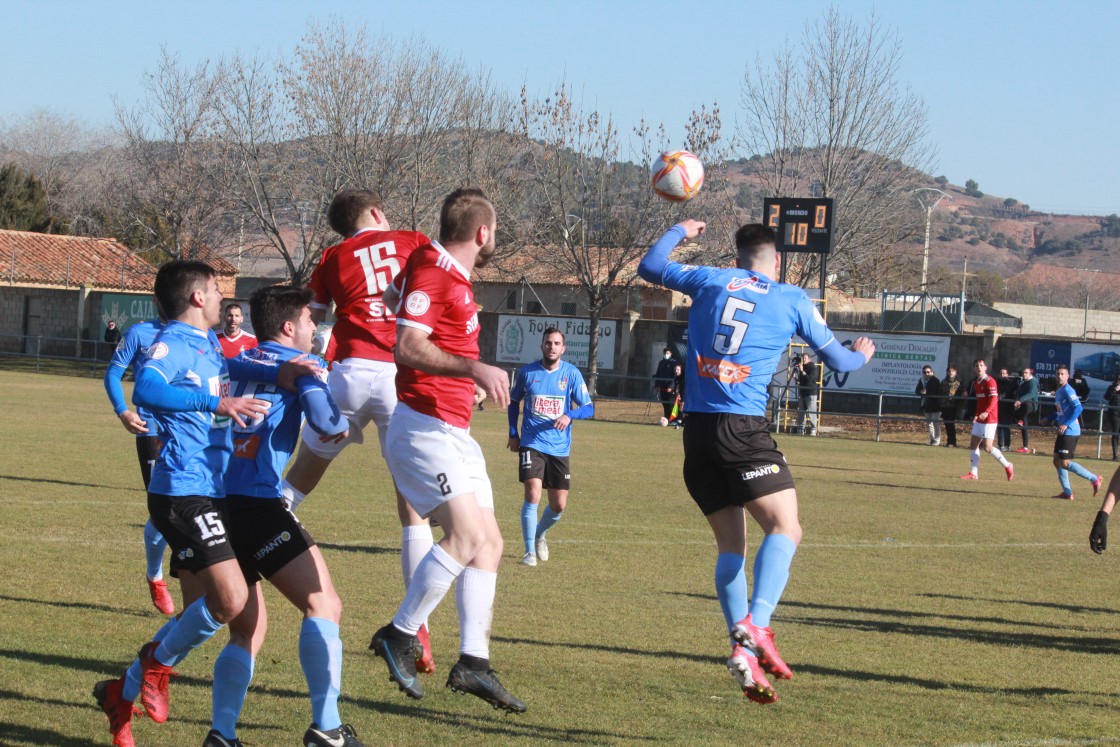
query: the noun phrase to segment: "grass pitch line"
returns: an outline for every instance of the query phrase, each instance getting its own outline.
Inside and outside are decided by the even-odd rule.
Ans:
[[[1056,738],[1035,740],[1023,740],[1004,742],[964,743],[951,746],[953,747],[1078,747],[1091,745],[1112,744],[1120,743],[1120,738],[1107,737],[1095,738],[1060,739]]]

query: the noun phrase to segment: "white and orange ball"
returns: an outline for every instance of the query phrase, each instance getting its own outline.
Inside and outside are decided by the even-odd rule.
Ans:
[[[684,150],[676,150],[663,152],[654,161],[651,168],[651,185],[655,193],[668,200],[679,202],[687,201],[699,193],[704,181],[704,169],[700,160],[691,152]]]

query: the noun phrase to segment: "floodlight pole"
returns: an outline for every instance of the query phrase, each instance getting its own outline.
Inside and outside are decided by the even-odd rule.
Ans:
[[[926,211],[925,237],[924,244],[921,283],[921,291],[924,297],[927,292],[928,266],[932,212],[943,199],[948,199],[951,203],[954,199],[947,193],[939,189],[926,187],[915,189],[910,192],[916,196],[919,203]],[[932,193],[927,195],[923,193]]]

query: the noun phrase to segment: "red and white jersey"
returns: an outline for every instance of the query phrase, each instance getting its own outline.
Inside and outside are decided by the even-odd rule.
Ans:
[[[223,354],[225,358],[233,358],[240,354],[242,351],[258,347],[258,338],[254,335],[243,330],[239,330],[237,334],[231,337],[227,336],[224,330],[216,335]]]
[[[333,360],[356,358],[392,362],[396,335],[396,317],[382,302],[382,294],[402,268],[415,248],[427,244],[430,240],[420,232],[363,230],[342,242],[325,250],[309,281],[313,293],[312,308],[326,310],[332,300],[336,305],[336,322],[332,332]]]
[[[468,271],[435,241],[412,252],[405,268],[394,284],[400,292],[401,301],[397,310],[397,324],[421,329],[429,335],[429,340],[445,353],[477,360],[480,356],[478,315]],[[460,428],[469,428],[474,402],[474,383],[472,379],[437,376],[398,363],[396,381],[398,399],[413,409]]]
[[[973,394],[976,398],[976,422],[981,422],[989,424],[998,424],[998,386],[996,380],[990,376],[986,376],[982,379],[978,379],[974,384]],[[986,411],[987,417],[984,421],[979,420],[979,416]]]

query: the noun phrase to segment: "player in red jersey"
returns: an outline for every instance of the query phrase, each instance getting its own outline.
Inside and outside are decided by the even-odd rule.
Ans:
[[[423,697],[411,653],[420,627],[455,582],[460,626],[460,658],[451,671],[446,685],[455,691],[473,694],[498,708],[521,714],[527,706],[504,688],[489,665],[489,643],[497,574],[504,544],[495,518],[493,495],[481,449],[468,432],[478,386],[504,410],[510,405],[509,381],[505,371],[479,361],[479,322],[470,279],[472,268],[483,265],[493,255],[496,220],[494,208],[479,189],[460,189],[446,197],[440,213],[440,240],[416,250],[386,296],[397,312],[397,391],[400,402],[387,430],[387,461],[401,493],[420,515],[434,517],[445,530],[444,536],[421,561],[406,594],[391,623],[376,631],[370,647],[387,662],[391,679],[412,698]]]
[[[242,306],[237,303],[230,303],[225,308],[223,320],[223,330],[216,335],[224,357],[233,358],[239,355],[242,351],[258,347],[258,338],[254,335],[245,331],[241,328],[244,319]]]
[[[325,250],[311,277],[313,321],[320,324],[333,300],[337,319],[331,337],[333,365],[327,382],[333,398],[350,423],[350,437],[338,443],[323,440],[305,425],[302,435],[302,446],[283,484],[283,492],[293,511],[317,485],[333,459],[350,443],[363,443],[363,431],[372,421],[377,429],[381,450],[384,456],[386,429],[397,403],[393,349],[396,342],[396,318],[381,297],[415,248],[429,243],[429,238],[420,232],[392,230],[384,214],[379,196],[370,190],[346,189],[336,194],[327,212],[331,228],[347,239]],[[402,530],[401,574],[407,588],[417,564],[432,547],[434,537],[427,521],[411,509],[398,491],[397,504]],[[435,671],[425,624],[420,634],[421,646],[418,663],[421,672]]]
[[[999,397],[997,380],[987,375],[986,361],[978,358],[974,363],[974,370],[977,376],[970,394],[976,398],[976,407],[970,443],[971,469],[961,479],[978,480],[980,453],[979,448],[982,444],[985,451],[993,456],[1004,468],[1008,481],[1012,480],[1014,475],[1013,466],[994,445],[998,423],[998,405]]]

